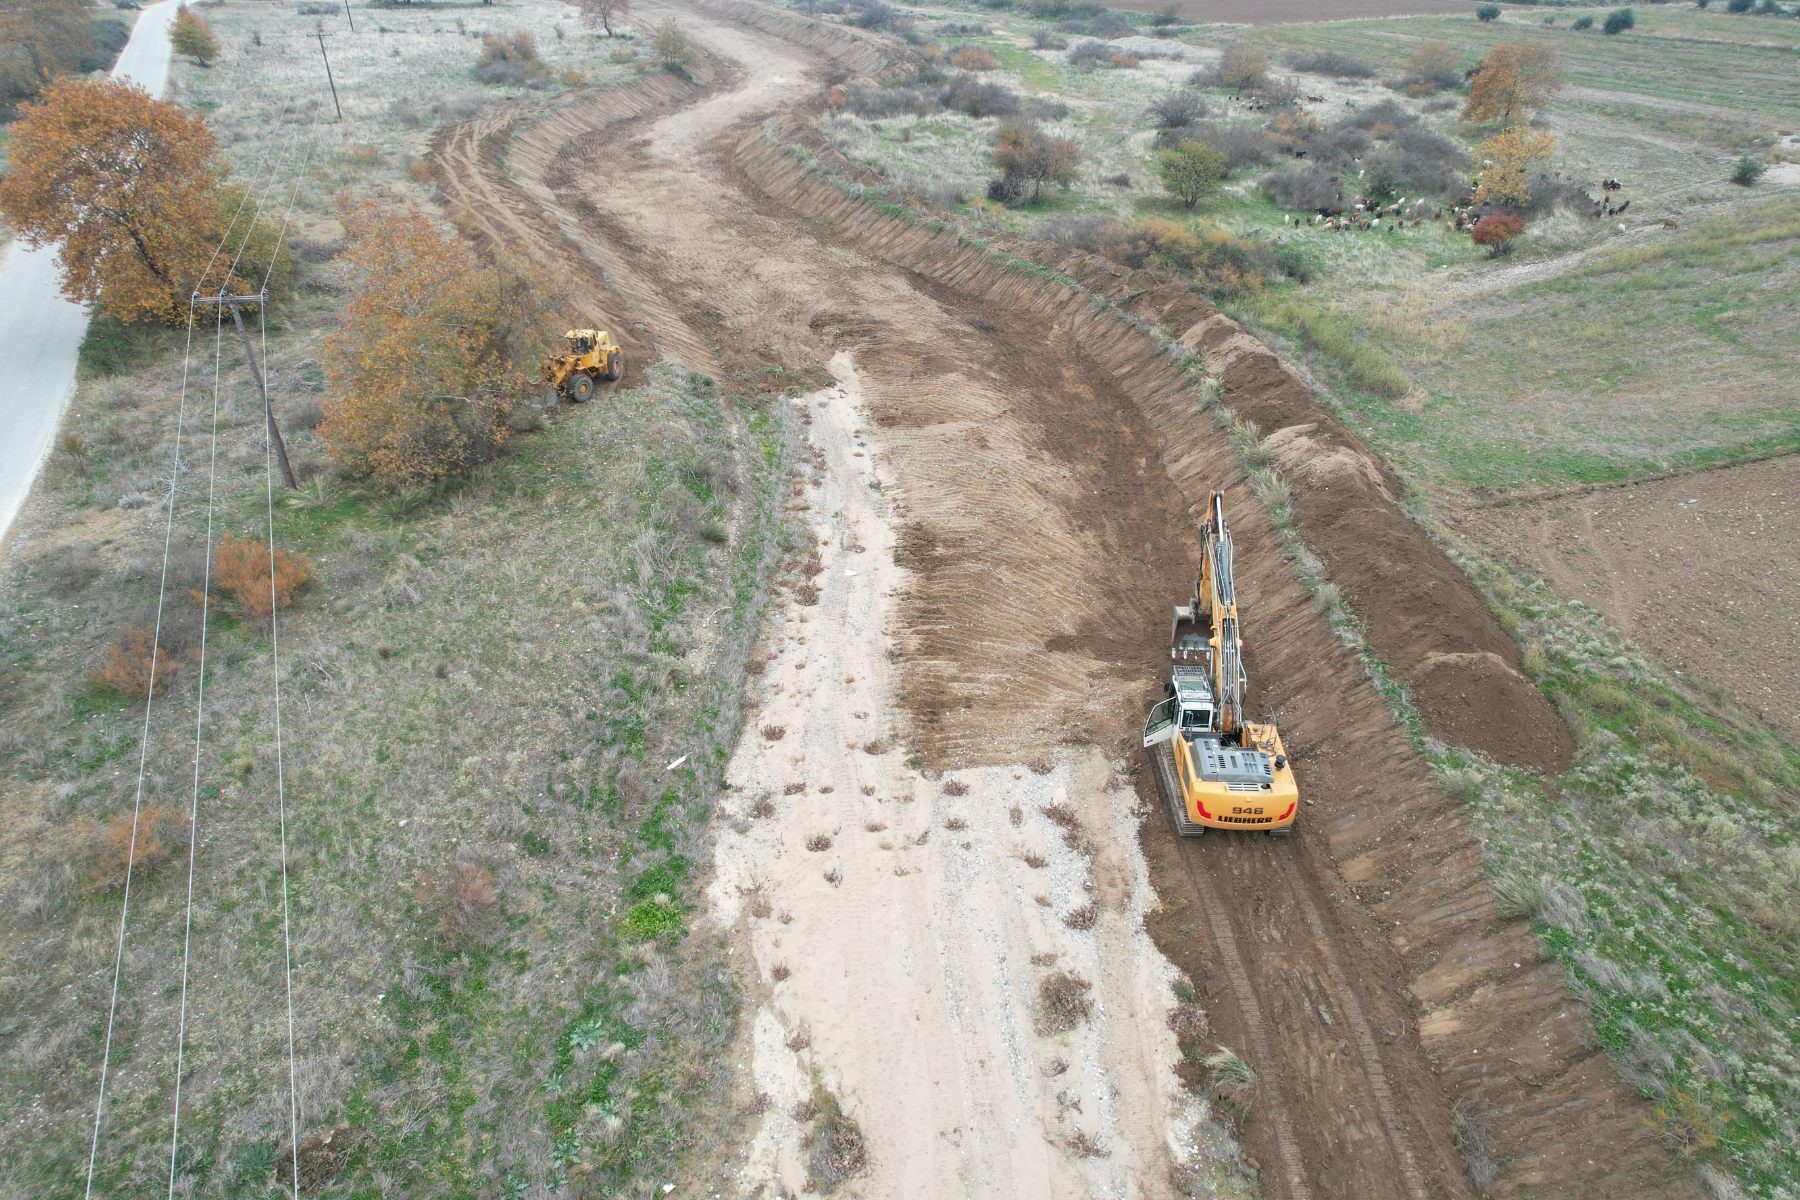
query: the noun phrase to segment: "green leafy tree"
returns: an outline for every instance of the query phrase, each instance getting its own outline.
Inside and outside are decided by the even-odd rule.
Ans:
[[[1628,7],[1614,10],[1608,14],[1602,27],[1604,35],[1615,35],[1635,27],[1635,15],[1633,9]]]
[[[1483,22],[1491,22],[1497,20],[1500,16],[1502,11],[1500,5],[1493,3],[1485,3],[1478,6],[1476,10],[1476,17]]]
[[[1184,140],[1175,147],[1164,151],[1158,156],[1158,175],[1165,189],[1190,209],[1217,187],[1229,171],[1229,159],[1223,151],[1209,144],[1192,140]]]

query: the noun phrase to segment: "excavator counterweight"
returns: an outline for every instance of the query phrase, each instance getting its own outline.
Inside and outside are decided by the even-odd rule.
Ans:
[[[1166,698],[1150,711],[1142,740],[1153,755],[1159,781],[1179,833],[1195,836],[1209,828],[1291,833],[1298,815],[1298,789],[1276,724],[1246,721],[1243,698],[1248,687],[1237,611],[1231,537],[1225,520],[1222,491],[1213,493],[1202,534],[1202,554],[1189,604],[1175,608],[1171,629],[1171,665]]]

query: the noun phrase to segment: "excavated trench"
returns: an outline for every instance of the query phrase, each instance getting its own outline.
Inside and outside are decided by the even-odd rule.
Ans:
[[[654,353],[725,375],[815,370],[840,349],[854,353],[894,478],[911,589],[901,600],[901,697],[914,743],[947,767],[1034,761],[1065,745],[1095,745],[1128,760],[1164,654],[1165,613],[1190,583],[1199,510],[1212,486],[1227,488],[1237,546],[1254,704],[1280,712],[1307,802],[1305,831],[1290,843],[1227,836],[1182,843],[1154,816],[1141,835],[1165,909],[1152,924],[1159,945],[1200,987],[1221,1040],[1245,1052],[1260,1079],[1243,1135],[1268,1196],[1405,1198],[1471,1195],[1451,1114],[1473,1114],[1492,1134],[1497,1196],[1699,1196],[1698,1186],[1648,1137],[1644,1111],[1597,1051],[1590,1027],[1522,923],[1496,912],[1469,827],[1298,581],[1226,435],[1147,323],[1161,325],[1199,354],[1236,414],[1255,420],[1292,495],[1296,522],[1435,734],[1532,769],[1559,770],[1570,758],[1568,733],[1518,670],[1518,651],[1459,572],[1397,506],[1398,483],[1271,353],[1184,288],[1061,248],[1028,248],[1068,283],[873,208],[813,167],[831,152],[782,119],[834,81],[880,67],[881,41],[739,0],[690,0],[673,8],[710,53],[708,75],[695,85],[664,75],[586,94],[542,112],[518,107],[445,131],[432,158],[451,215],[484,245],[579,269],[640,364]]]

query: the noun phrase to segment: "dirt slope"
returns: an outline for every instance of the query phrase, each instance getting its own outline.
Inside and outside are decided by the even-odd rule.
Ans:
[[[1232,498],[1256,703],[1278,707],[1302,758],[1308,830],[1292,848],[1220,838],[1182,846],[1153,820],[1142,840],[1167,911],[1154,922],[1159,944],[1203,989],[1222,1038],[1249,1055],[1262,1079],[1245,1133],[1270,1196],[1407,1197],[1468,1195],[1449,1115],[1456,1104],[1490,1108],[1506,1165],[1493,1195],[1695,1196],[1695,1185],[1641,1136],[1640,1107],[1619,1087],[1523,926],[1494,912],[1468,831],[1283,561],[1268,516],[1253,504],[1235,454],[1171,357],[1087,293],[1004,267],[983,251],[880,214],[809,173],[762,128],[869,49],[803,20],[732,0],[691,0],[682,17],[716,61],[706,92],[674,98],[667,112],[614,121],[618,97],[601,92],[558,110],[568,141],[525,140],[441,163],[454,186],[524,215],[493,235],[546,239],[524,216],[546,194],[559,225],[586,203],[609,233],[610,274],[642,311],[674,314],[656,333],[664,354],[733,371],[810,370],[849,350],[884,454],[910,582],[899,604],[898,727],[936,766],[970,768],[1104,755],[1129,770],[1133,732],[1164,654],[1162,615],[1189,583],[1197,515],[1209,485],[1225,484]],[[1233,404],[1249,408],[1278,446],[1310,539],[1319,529],[1332,572],[1428,692],[1436,655],[1460,654],[1491,669],[1460,673],[1427,718],[1461,713],[1477,745],[1496,702],[1542,703],[1515,678],[1512,648],[1451,566],[1391,504],[1392,484],[1371,459],[1338,471],[1310,471],[1354,452],[1296,379],[1209,346]],[[1525,741],[1484,743],[1513,760],[1553,766],[1567,757],[1553,715]],[[1089,829],[1109,829],[1117,799],[1093,789],[1070,795]],[[1010,1194],[1004,1181],[971,1181],[968,1194]],[[1421,580],[1431,584],[1422,616],[1408,606]],[[967,1083],[988,1087],[979,1057]],[[605,144],[578,131],[606,125]]]

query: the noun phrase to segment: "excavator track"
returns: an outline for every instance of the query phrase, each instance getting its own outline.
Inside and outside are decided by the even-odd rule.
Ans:
[[[1198,837],[1206,833],[1206,827],[1188,820],[1176,777],[1172,750],[1169,742],[1150,749],[1159,788],[1168,807],[1175,831],[1182,837]]]

